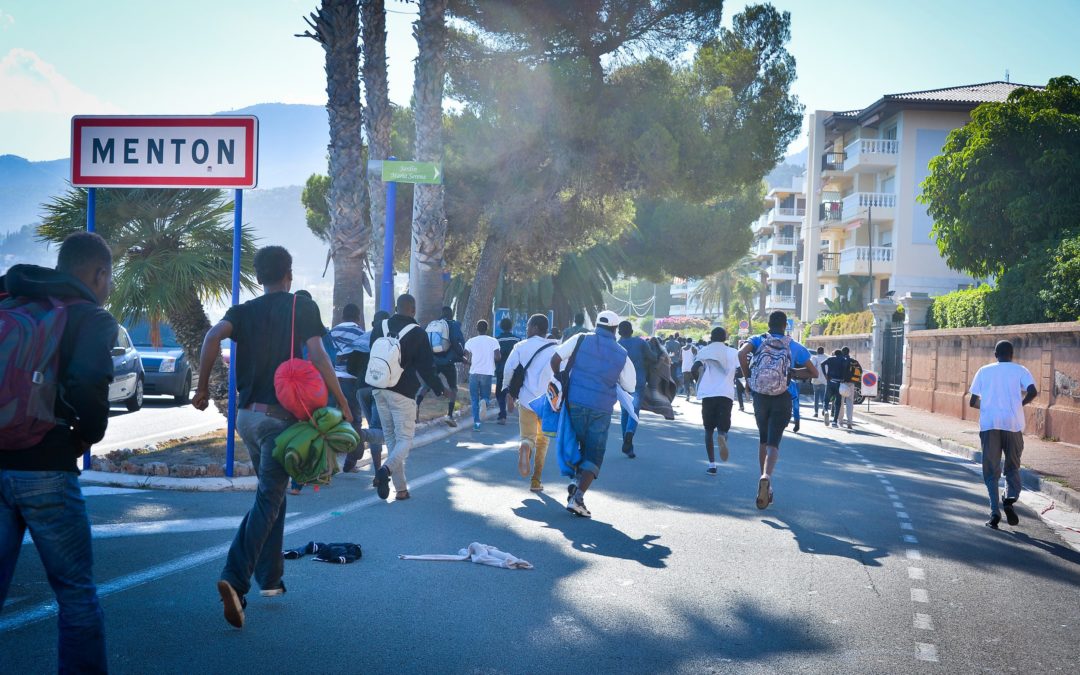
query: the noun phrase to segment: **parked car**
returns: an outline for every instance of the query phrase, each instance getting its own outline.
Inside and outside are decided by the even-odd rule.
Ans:
[[[159,340],[152,339],[149,323],[144,321],[128,327],[135,346],[141,356],[145,373],[145,394],[150,395],[161,395],[172,396],[175,402],[182,405],[189,401],[193,382],[192,368],[171,327],[165,323],[159,323]]]
[[[113,365],[113,381],[109,387],[109,403],[122,403],[132,412],[139,410],[143,406],[145,376],[144,369],[140,355],[134,346],[126,329],[121,326],[118,333],[117,340],[112,351]]]

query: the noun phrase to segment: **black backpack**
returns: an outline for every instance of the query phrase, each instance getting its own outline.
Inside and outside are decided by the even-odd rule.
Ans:
[[[517,401],[520,391],[524,384],[526,374],[528,369],[540,353],[550,347],[554,347],[555,343],[547,343],[539,348],[525,365],[519,363],[515,368],[507,385],[503,390],[508,393]]]

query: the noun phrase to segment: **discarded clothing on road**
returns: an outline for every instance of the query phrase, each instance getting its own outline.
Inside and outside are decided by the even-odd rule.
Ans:
[[[362,552],[359,544],[351,543],[328,543],[310,542],[305,546],[284,551],[282,556],[286,559],[299,559],[307,555],[315,554],[314,561],[336,564],[346,564],[354,562],[362,557]]]
[[[362,440],[360,435],[352,425],[344,421],[341,411],[335,408],[325,407],[316,410],[309,421],[298,422],[289,427],[277,437],[273,456],[298,484],[326,484],[338,470],[336,458],[332,453],[349,453],[356,449]]]
[[[399,555],[399,559],[406,560],[449,561],[470,561],[474,563],[509,569],[533,569],[533,565],[525,560],[520,559],[509,553],[501,551],[494,546],[473,542],[466,548],[461,549],[457,555],[443,554],[408,555]]]

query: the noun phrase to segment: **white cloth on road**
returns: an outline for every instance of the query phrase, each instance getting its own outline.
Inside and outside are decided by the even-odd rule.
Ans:
[[[474,563],[509,569],[533,569],[533,565],[525,560],[520,559],[509,553],[501,551],[494,546],[473,542],[466,548],[461,549],[457,555],[443,554],[399,555],[399,559],[406,560],[449,561],[470,561]]]

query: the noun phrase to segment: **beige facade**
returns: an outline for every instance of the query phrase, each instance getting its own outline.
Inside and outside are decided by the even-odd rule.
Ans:
[[[764,212],[750,227],[755,236],[750,252],[761,264],[766,287],[763,296],[765,314],[778,309],[793,314],[797,307],[796,293],[799,271],[798,247],[800,234],[807,209],[804,187],[804,177],[794,178],[790,187],[770,189],[764,200]]]

